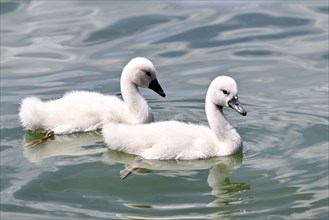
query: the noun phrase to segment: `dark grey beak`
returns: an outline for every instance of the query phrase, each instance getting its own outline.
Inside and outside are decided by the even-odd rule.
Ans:
[[[156,80],[158,79],[155,79],[151,81],[148,88],[159,94],[160,96],[165,97],[166,95],[162,89],[158,81]]]
[[[240,114],[244,116],[248,115],[247,114],[247,110],[246,112],[243,107],[241,105],[239,101],[237,96],[234,96],[228,103],[229,106],[235,110]]]

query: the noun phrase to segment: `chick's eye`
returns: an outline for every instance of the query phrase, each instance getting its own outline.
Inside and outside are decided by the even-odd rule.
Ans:
[[[151,73],[147,71],[144,73],[148,76],[151,76]]]
[[[223,94],[227,95],[229,93],[225,90],[222,90]]]

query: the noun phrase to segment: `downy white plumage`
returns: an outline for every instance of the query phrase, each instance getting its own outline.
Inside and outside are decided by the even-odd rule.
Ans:
[[[139,92],[138,87],[149,88],[165,98],[165,94],[157,80],[155,68],[150,60],[142,57],[136,57],[129,62],[123,69],[120,82],[121,90],[123,101],[115,96],[102,94],[97,92],[83,91],[71,91],[67,93],[61,98],[54,100],[43,101],[36,97],[28,97],[22,100],[19,116],[23,127],[28,130],[39,130],[51,132],[55,134],[67,134],[75,132],[85,132],[95,130],[102,127],[103,123],[106,122],[131,123],[132,124],[153,122],[153,115],[146,101]]]
[[[234,109],[244,117],[247,113],[240,104],[238,98],[238,91],[236,83],[231,77],[225,76],[219,76],[213,80],[208,89],[205,106],[207,117],[210,127],[174,121],[161,121],[148,124],[130,125],[108,123],[103,126],[103,136],[109,148],[140,156],[145,159],[152,159],[167,160],[171,159],[182,160],[202,159],[217,156],[224,156],[233,154],[239,152],[242,147],[241,137],[237,132],[229,123],[223,114],[223,108],[228,106]]]

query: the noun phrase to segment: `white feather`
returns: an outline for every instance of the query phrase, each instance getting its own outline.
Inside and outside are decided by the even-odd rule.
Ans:
[[[121,77],[121,90],[124,101],[115,96],[102,94],[97,92],[81,91],[72,91],[68,92],[60,99],[46,101],[42,101],[37,97],[28,97],[22,100],[19,114],[21,122],[24,128],[30,130],[39,130],[52,131],[56,134],[67,134],[75,132],[85,132],[95,130],[101,128],[104,122],[134,123],[147,123],[153,121],[153,116],[150,109],[145,100],[139,93],[138,86],[148,88],[151,81],[156,80],[156,71],[151,61],[145,58],[138,57],[131,60],[124,68]],[[164,96],[164,94],[160,86],[160,91],[155,91]]]
[[[228,102],[234,98],[237,100],[237,87],[235,81],[231,78],[224,75],[213,80],[208,90],[206,100],[206,112],[210,128],[206,126],[186,123],[175,121],[163,121],[140,125],[130,125],[109,123],[104,125],[103,130],[103,136],[109,148],[120,151],[141,156],[146,159],[153,159],[166,160],[171,159],[182,160],[201,159],[216,156],[224,156],[233,154],[241,150],[242,144],[240,136],[232,126],[228,122],[222,112],[222,108],[229,105]],[[241,105],[241,108],[239,113],[245,115],[246,113]]]

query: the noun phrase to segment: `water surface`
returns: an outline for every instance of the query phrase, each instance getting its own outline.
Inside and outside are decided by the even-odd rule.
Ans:
[[[328,219],[328,132],[328,13],[328,1],[179,1],[137,2],[123,1],[1,1],[1,176],[1,219],[223,219]],[[208,85],[215,76],[225,74],[235,78],[239,86],[239,98],[249,115],[242,117],[229,108],[224,112],[243,138],[244,148],[242,153],[228,157],[197,161],[147,161],[142,164],[143,168],[124,181],[119,178],[119,172],[133,162],[133,156],[108,150],[98,132],[60,136],[33,149],[24,148],[24,143],[35,136],[22,130],[17,113],[21,99],[34,94],[44,99],[60,98],[65,91],[75,89],[94,90],[105,93],[120,94],[119,79],[123,66],[134,56],[144,56],[150,58],[157,68],[159,81],[167,94],[165,100],[150,90],[141,90],[155,114],[156,120],[174,119],[196,123],[207,124],[204,109],[204,98]]]

